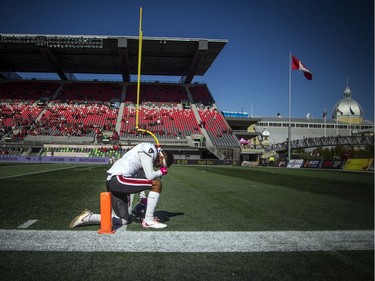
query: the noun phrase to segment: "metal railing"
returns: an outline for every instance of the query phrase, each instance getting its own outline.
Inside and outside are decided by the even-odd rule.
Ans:
[[[307,138],[296,140],[290,141],[291,149],[300,149],[316,147],[331,146],[361,146],[374,145],[374,136],[334,136],[330,137],[321,137]],[[273,145],[273,151],[283,151],[288,150],[288,144],[286,140],[285,142]]]

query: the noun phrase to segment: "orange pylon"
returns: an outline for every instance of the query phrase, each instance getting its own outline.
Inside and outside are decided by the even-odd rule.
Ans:
[[[111,193],[109,192],[102,192],[100,195],[100,207],[101,219],[100,228],[98,232],[100,234],[114,234],[116,230],[113,230],[112,223],[112,210],[111,197]]]

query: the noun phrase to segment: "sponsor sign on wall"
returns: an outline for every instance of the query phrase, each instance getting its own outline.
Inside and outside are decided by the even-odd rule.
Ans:
[[[341,169],[344,162],[343,160],[335,160],[332,165],[331,168],[336,169]]]
[[[232,160],[215,160],[217,159],[211,160],[204,159],[198,160],[193,159],[186,160],[188,159],[176,159],[174,163],[178,165],[209,165],[207,166],[216,165],[225,165],[238,166],[241,164],[240,161]]]
[[[347,160],[343,168],[345,170],[351,170],[366,171],[370,170],[373,160],[374,159],[351,159],[351,158]]]
[[[321,165],[322,160],[318,159],[320,160],[307,160],[304,165],[305,168],[320,168],[320,163]]]
[[[302,159],[292,159],[294,160],[290,160],[288,164],[287,168],[301,168],[304,162],[304,160]]]
[[[0,162],[12,162],[35,163],[64,163],[85,164],[109,164],[109,158],[91,157],[59,157],[39,156],[0,156]]]
[[[333,161],[331,160],[325,160],[323,163],[321,168],[323,168],[328,169],[332,167],[333,163]]]

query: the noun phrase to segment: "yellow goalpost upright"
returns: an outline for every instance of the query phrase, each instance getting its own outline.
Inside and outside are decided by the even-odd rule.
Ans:
[[[140,86],[141,68],[142,48],[143,33],[142,28],[142,7],[140,7],[140,11],[139,32],[139,36],[138,57],[138,65],[137,86],[137,92],[136,113],[136,130],[140,132],[144,132],[147,133],[153,137],[156,143],[156,146],[159,147],[159,141],[157,137],[151,132],[148,130],[139,128],[139,114],[140,94]]]

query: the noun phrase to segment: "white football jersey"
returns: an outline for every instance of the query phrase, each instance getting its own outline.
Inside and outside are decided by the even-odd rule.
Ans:
[[[124,154],[122,158],[118,159],[113,165],[107,172],[109,175],[107,178],[108,181],[113,175],[121,175],[125,177],[132,177],[136,176],[139,171],[143,169],[147,179],[152,180],[161,177],[162,175],[161,171],[154,171],[154,162],[158,155],[157,149],[154,144],[148,143],[140,143],[130,150]]]

